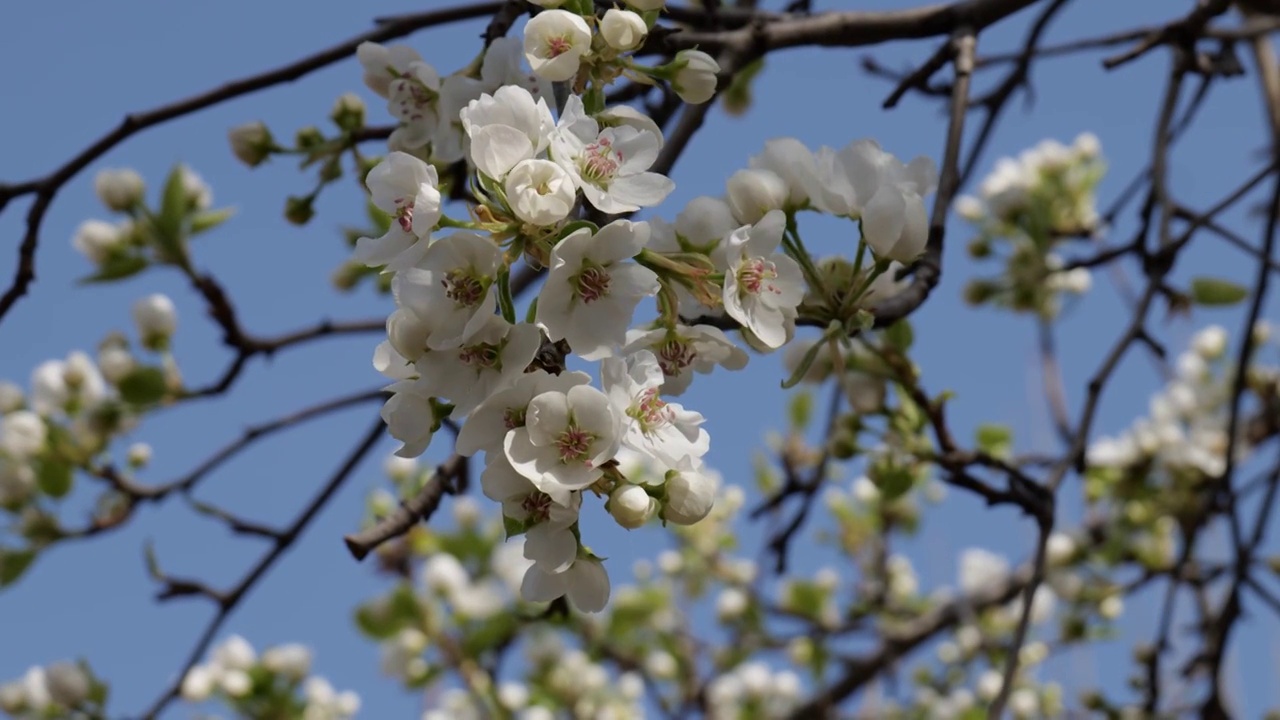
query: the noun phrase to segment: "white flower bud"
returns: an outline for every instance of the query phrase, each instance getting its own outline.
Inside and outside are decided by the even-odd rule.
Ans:
[[[108,209],[115,211],[127,211],[142,202],[145,192],[145,184],[143,178],[133,169],[124,168],[120,169],[104,169],[97,174],[94,181],[95,193]]]
[[[333,705],[340,717],[347,718],[353,717],[358,713],[361,706],[361,701],[359,695],[353,691],[348,690],[338,694]]]
[[[680,572],[683,566],[682,558],[678,552],[671,550],[665,550],[658,555],[657,562],[660,571],[669,575]]]
[[[530,692],[526,686],[517,682],[502,682],[497,689],[497,697],[502,706],[508,710],[517,710],[524,707],[528,703]]]
[[[113,250],[121,244],[124,239],[124,235],[118,226],[99,220],[87,220],[79,225],[72,241],[73,247],[92,262],[98,264],[105,262]]]
[[[197,210],[207,210],[212,204],[212,190],[196,172],[185,165],[181,165],[179,169],[182,184],[191,207]]]
[[[662,512],[662,517],[669,522],[681,525],[691,525],[703,519],[710,511],[714,503],[717,486],[716,479],[698,469],[669,471],[666,486],[666,502]]]
[[[387,319],[387,324],[388,339],[392,347],[407,361],[414,362],[423,355],[426,350],[426,342],[431,329],[409,310],[401,308],[392,312]]]
[[[770,211],[783,209],[789,197],[789,189],[784,179],[772,171],[763,169],[744,169],[736,172],[729,178],[726,184],[727,201],[737,221],[743,224],[754,224]]]
[[[274,146],[274,140],[268,127],[262,121],[253,121],[235,127],[228,131],[228,139],[234,156],[249,167],[255,167],[263,162],[269,157]]]
[[[244,697],[252,690],[252,680],[248,673],[244,670],[236,669],[231,669],[224,671],[218,679],[218,683],[222,690],[228,695],[234,698]]]
[[[0,452],[20,461],[34,456],[42,450],[47,438],[47,428],[42,418],[37,414],[28,410],[17,410],[0,417]]]
[[[127,348],[117,345],[109,345],[101,349],[98,354],[98,366],[105,380],[112,384],[117,384],[134,369],[136,363],[134,358]]]
[[[713,243],[718,243],[740,226],[727,202],[719,197],[699,196],[691,200],[677,216],[674,223],[676,232],[694,245],[702,246]]]
[[[141,441],[130,446],[127,452],[127,461],[129,465],[135,468],[140,468],[149,464],[151,460],[153,453],[151,446]]]
[[[90,691],[90,679],[80,666],[69,662],[60,662],[48,666],[45,670],[45,684],[49,694],[54,702],[68,708],[76,707],[86,700]]]
[[[720,592],[717,598],[716,605],[717,616],[722,620],[730,620],[741,616],[745,611],[749,602],[749,598],[741,589],[734,587],[727,587]]]
[[[631,50],[642,44],[648,32],[648,28],[643,18],[634,12],[615,8],[607,10],[600,23],[600,33],[608,45],[616,50],[625,51]]]
[[[1046,560],[1050,566],[1060,566],[1069,563],[1074,556],[1077,548],[1075,540],[1068,534],[1061,532],[1053,532],[1046,541]]]
[[[26,694],[22,684],[18,681],[0,684],[0,710],[15,716],[19,714],[26,706]]]
[[[672,81],[672,88],[683,101],[690,104],[701,104],[707,102],[714,95],[717,84],[717,76],[721,68],[713,57],[704,52],[695,50],[681,50],[676,56],[674,63],[678,68]]]
[[[1196,333],[1193,337],[1191,343],[1192,348],[1198,355],[1206,360],[1214,360],[1221,357],[1225,353],[1228,340],[1227,331],[1219,325],[1211,325]]]
[[[1097,136],[1089,132],[1084,132],[1077,136],[1073,143],[1073,149],[1077,154],[1083,158],[1093,158],[1100,155],[1101,149],[1100,141]]]
[[[349,92],[340,96],[336,101],[329,116],[337,126],[348,131],[357,130],[364,126],[366,109],[365,104],[361,97],[355,93]],[[421,63],[416,63],[417,66],[429,67]],[[431,76],[434,76],[434,70],[431,70]]]
[[[674,677],[678,670],[678,664],[675,658],[670,653],[660,650],[656,650],[649,653],[644,660],[645,671],[654,678],[667,679]]]
[[[167,347],[169,339],[177,328],[177,314],[173,302],[164,294],[153,294],[137,300],[132,309],[133,318],[144,346],[154,350],[158,350]]]
[[[1266,319],[1260,319],[1253,325],[1252,332],[1255,343],[1259,345],[1265,344],[1270,340],[1271,334],[1271,325]]]
[[[404,482],[411,478],[418,470],[418,463],[416,459],[390,455],[384,462],[383,467],[383,471],[389,478],[395,482],[400,483]]]
[[[956,642],[963,654],[967,656],[973,654],[981,646],[982,640],[981,633],[978,628],[972,625],[964,625],[957,629],[955,636]]]
[[[577,189],[571,176],[555,162],[539,159],[529,159],[516,164],[508,174],[504,184],[510,206],[517,217],[525,222],[539,226],[548,226],[556,223],[567,217],[575,205]]]
[[[1013,691],[1009,697],[1009,708],[1013,715],[1020,720],[1036,717],[1039,709],[1039,702],[1034,690],[1027,688],[1022,688]]]
[[[243,637],[236,635],[232,635],[213,651],[212,658],[214,664],[223,669],[247,670],[256,663],[257,657],[253,647]]]
[[[936,654],[940,662],[947,664],[951,664],[957,662],[960,658],[960,648],[953,642],[946,641],[939,644],[936,650]]]
[[[210,667],[203,665],[196,665],[189,670],[183,679],[180,689],[180,693],[183,699],[192,702],[201,702],[209,698],[213,691],[217,676]]]
[[[971,222],[977,222],[983,219],[986,213],[984,204],[978,198],[968,195],[961,195],[954,200],[952,206],[956,213],[962,218]]]
[[[544,79],[554,82],[568,81],[577,74],[582,57],[590,52],[592,36],[590,28],[581,16],[564,10],[553,9],[541,12],[527,22],[525,29],[524,50],[533,72]]]
[[[1118,595],[1109,595],[1100,602],[1098,608],[1099,615],[1105,619],[1110,620],[1114,620],[1118,618],[1122,615],[1124,608],[1124,603],[1122,598]]]
[[[879,501],[881,496],[879,489],[869,477],[862,475],[855,479],[852,486],[853,492],[853,497],[861,504],[866,505],[870,505]]]
[[[1001,673],[993,669],[987,669],[979,678],[976,684],[976,690],[979,697],[986,701],[992,701],[999,693],[1003,683],[1003,679]]]
[[[304,645],[296,643],[291,643],[270,648],[263,652],[262,665],[272,672],[289,679],[299,681],[303,679],[309,674],[312,660],[310,649]]]
[[[616,488],[610,495],[609,511],[618,524],[627,529],[634,529],[643,526],[653,514],[657,508],[657,502],[640,486],[632,484],[624,484]]]
[[[478,522],[481,516],[481,511],[479,506],[475,499],[467,496],[463,496],[455,499],[451,506],[451,509],[454,520],[457,525],[466,527],[473,526]]]
[[[22,407],[25,401],[25,397],[23,391],[20,386],[10,382],[0,381],[0,414],[12,412]]]

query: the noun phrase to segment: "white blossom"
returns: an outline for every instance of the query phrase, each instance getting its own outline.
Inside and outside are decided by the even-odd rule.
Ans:
[[[361,237],[357,241],[354,257],[371,267],[386,266],[393,271],[411,265],[419,259],[425,251],[430,235],[441,215],[441,200],[436,169],[410,154],[396,151],[390,153],[367,174],[366,183],[375,206],[392,217],[392,221],[386,233],[379,238]]]
[[[194,665],[184,677],[180,687],[180,693],[182,698],[190,702],[202,702],[210,697],[214,689],[217,678],[217,673],[214,668],[204,665]]]
[[[979,548],[970,548],[963,551],[959,557],[958,584],[964,592],[970,594],[983,591],[1004,580],[1010,570],[1008,561],[1003,557]]]
[[[513,385],[490,396],[472,412],[460,430],[455,445],[455,451],[464,456],[471,456],[482,450],[489,454],[502,455],[505,434],[525,425],[528,406],[534,397],[545,392],[556,392],[567,393],[570,388],[590,383],[590,375],[577,371],[553,375],[539,368],[519,376]]]
[[[661,516],[664,520],[680,525],[692,525],[703,519],[711,511],[719,484],[718,477],[707,472],[704,467],[685,460],[675,469],[669,472],[665,486],[666,492],[666,501],[661,511]]]
[[[634,529],[642,526],[651,518],[658,508],[658,502],[648,494],[642,486],[631,484],[621,484],[610,494],[609,507],[610,513],[621,526],[628,529]]]
[[[112,169],[108,168],[98,172],[94,180],[94,189],[101,202],[110,210],[123,212],[128,211],[142,201],[145,193],[145,183],[140,174],[129,168]]]
[[[172,300],[165,295],[156,293],[139,299],[132,307],[132,315],[144,345],[148,347],[162,347],[177,329],[177,312]]]
[[[714,95],[717,85],[717,75],[722,69],[713,57],[704,52],[696,50],[681,50],[676,56],[673,64],[677,69],[671,82],[672,88],[683,101],[690,104],[701,104],[707,102]]]
[[[105,262],[117,248],[122,246],[125,240],[125,236],[120,227],[101,220],[88,220],[81,223],[74,234],[72,241],[73,247],[92,262],[98,264]]]
[[[787,187],[787,206],[792,208],[799,207],[809,202],[809,189],[818,181],[817,166],[812,152],[796,138],[784,137],[767,140],[762,152],[749,160],[749,167],[771,171],[783,180]]]
[[[528,21],[525,28],[524,45],[525,54],[534,72],[541,77],[554,82],[568,81],[577,74],[583,58],[590,53],[592,36],[590,28],[581,16],[564,10],[554,9],[543,11]]]
[[[635,12],[610,7],[605,13],[600,22],[600,32],[606,43],[611,47],[617,50],[624,51],[632,50],[642,44],[649,30],[643,18]]]
[[[497,315],[490,315],[475,333],[459,348],[447,350],[430,350],[414,363],[421,378],[417,381],[420,393],[449,399],[455,406],[457,415],[465,415],[494,393],[515,383],[538,351],[541,335],[535,326],[523,323],[512,325]]]
[[[654,354],[648,350],[641,350],[623,357],[606,358],[601,365],[601,381],[616,414],[625,418],[622,442],[626,447],[654,458],[674,469],[682,460],[701,458],[709,448],[709,435],[699,426],[705,421],[701,414],[684,409],[681,405],[665,403],[659,396],[664,380],[664,374]]]
[[[311,651],[305,645],[290,643],[269,648],[262,654],[262,663],[265,668],[284,677],[294,680],[302,680],[309,674],[312,660]]]
[[[536,565],[529,567],[521,587],[521,597],[532,602],[549,602],[565,595],[569,602],[580,611],[594,613],[603,610],[608,601],[610,590],[609,577],[602,563],[595,558],[580,558],[562,573],[549,573]]]
[[[659,292],[659,281],[653,271],[625,260],[639,253],[649,238],[649,225],[616,219],[593,235],[587,228],[576,230],[558,243],[552,252],[548,276],[539,295],[536,318],[552,342],[564,338],[578,355],[588,360],[597,360],[609,354],[625,341],[626,331],[636,307],[641,300]]]
[[[726,184],[727,201],[735,219],[740,224],[753,224],[758,222],[770,211],[783,209],[787,204],[790,192],[787,182],[779,175],[768,169],[754,168],[740,170],[731,175]]]
[[[723,296],[726,312],[754,334],[767,348],[779,348],[786,342],[786,323],[789,317],[794,317],[795,309],[804,296],[804,284],[800,269],[794,260],[775,251],[782,240],[785,218],[781,211],[771,211],[755,225],[741,227],[728,237],[726,251],[729,258],[723,289]]]
[[[390,435],[401,442],[403,446],[394,453],[399,457],[412,458],[421,455],[430,444],[439,420],[431,396],[425,393],[419,382],[412,380],[402,380],[385,388],[393,393],[386,401],[380,412]]]
[[[466,231],[458,231],[432,243],[417,266],[398,271],[392,281],[392,289],[397,305],[414,313],[429,329],[425,345],[432,350],[443,350],[458,347],[472,338],[492,317],[497,303],[495,281],[502,259],[501,250],[486,236]]]
[[[504,187],[511,210],[522,221],[539,226],[550,226],[566,218],[574,208],[577,196],[577,187],[572,177],[559,165],[551,161],[540,159],[526,159],[514,166],[506,177]]]
[[[43,450],[47,437],[47,429],[44,421],[37,413],[27,410],[16,410],[0,417],[0,452],[13,459],[23,461],[33,457]]]
[[[654,353],[666,379],[663,388],[667,395],[675,396],[683,393],[691,384],[694,372],[706,374],[719,365],[729,370],[739,370],[746,366],[749,358],[743,350],[732,343],[723,332],[713,326],[705,325],[688,326],[678,325],[674,329],[658,328],[648,330],[636,329],[628,331],[622,353],[627,354],[646,348]]]
[[[546,102],[540,98],[536,100],[528,90],[519,86],[509,85],[498,88],[493,94],[483,94],[461,110],[460,119],[470,141],[469,157],[478,170],[492,179],[502,181],[513,167],[522,161],[533,158],[547,148],[554,122]]]
[[[565,393],[547,392],[534,397],[528,407],[525,427],[516,429],[506,435],[504,442],[505,453],[513,468],[533,482],[536,487],[564,506],[569,502],[569,492],[590,486],[603,475],[602,465],[613,457],[621,443],[621,419],[616,415],[604,393],[586,385],[572,387]]]
[[[658,204],[674,189],[674,183],[667,177],[648,170],[656,160],[662,143],[661,137],[630,125],[602,128],[597,120],[586,114],[581,98],[570,95],[560,120],[551,137],[551,155],[573,178],[591,204],[602,212],[613,214],[633,211]]]
[[[421,56],[411,47],[404,45],[385,46],[371,42],[364,42],[358,46],[356,52],[357,58],[363,68],[363,80],[368,87],[381,97],[388,98],[392,81],[406,73],[411,63],[421,61]]]

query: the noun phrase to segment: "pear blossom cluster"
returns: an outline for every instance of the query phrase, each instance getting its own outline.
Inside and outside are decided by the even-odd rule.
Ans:
[[[0,711],[17,720],[44,720],[48,718],[76,717],[76,713],[100,712],[102,702],[105,696],[104,687],[93,675],[83,662],[62,661],[45,666],[32,666],[20,678],[0,684]]]
[[[1091,274],[1086,267],[1067,268],[1056,248],[1070,238],[1093,238],[1103,230],[1096,208],[1096,189],[1106,170],[1098,137],[1083,132],[1070,147],[1049,139],[1013,158],[1002,158],[980,186],[980,197],[962,196],[955,200],[956,212],[975,226],[979,233],[968,248],[974,258],[1000,257],[1006,265],[1001,276],[972,281],[966,289],[966,298],[975,305],[991,303],[1017,311],[1034,312],[1051,319],[1061,311],[1061,295],[1083,295],[1091,288]]]
[[[311,674],[312,654],[307,646],[291,643],[268,648],[259,655],[248,641],[237,635],[231,635],[213,649],[205,662],[193,666],[183,678],[180,688],[181,697],[188,702],[202,703],[212,699],[218,699],[243,716],[256,716],[265,708],[296,707],[300,720],[350,720],[359,712],[361,701],[354,691],[338,691],[323,677]]]

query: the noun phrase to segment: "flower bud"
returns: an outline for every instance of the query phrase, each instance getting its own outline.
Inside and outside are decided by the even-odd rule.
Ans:
[[[1098,612],[1101,617],[1108,620],[1114,620],[1118,618],[1122,615],[1124,608],[1124,604],[1123,600],[1119,595],[1113,594],[1102,599],[1098,606]]]
[[[418,463],[416,459],[410,458],[405,458],[390,454],[384,462],[383,467],[384,472],[393,482],[400,483],[406,482],[418,472]]]
[[[420,358],[426,350],[426,343],[430,331],[428,326],[421,321],[411,311],[401,308],[394,311],[389,315],[386,323],[389,343],[396,351],[408,361],[413,362]]]
[[[694,245],[704,246],[710,243],[717,244],[741,225],[734,217],[733,211],[727,202],[719,197],[700,196],[691,200],[677,216],[674,223],[676,232]]]
[[[648,32],[648,28],[643,18],[634,12],[615,8],[608,9],[600,22],[600,30],[601,34],[608,45],[616,50],[625,51],[634,49],[642,44]]]
[[[82,668],[75,664],[68,662],[60,662],[48,666],[45,670],[45,685],[53,701],[62,706],[70,708],[77,707],[87,699],[91,688],[89,678]]]
[[[645,524],[657,509],[657,502],[644,491],[639,485],[625,484],[615,489],[611,494],[609,502],[609,511],[617,522],[623,527],[629,529],[639,528]]]
[[[330,280],[335,289],[343,292],[352,290],[357,284],[360,278],[365,274],[366,266],[362,263],[348,261],[343,263],[336,268],[330,276]]]
[[[26,693],[20,681],[14,681],[0,685],[0,710],[10,714],[16,716],[24,710],[26,706]]]
[[[286,199],[285,217],[290,223],[301,226],[307,224],[314,217],[313,196],[291,196]]]
[[[736,220],[743,224],[755,224],[770,211],[782,209],[788,201],[789,189],[784,179],[770,170],[758,169],[744,169],[736,172],[729,178],[726,184],[727,201]]]
[[[344,94],[337,99],[329,117],[340,128],[349,132],[359,130],[364,126],[366,109],[363,100],[354,93],[349,92]]]
[[[184,677],[180,687],[180,693],[182,698],[190,702],[201,702],[209,698],[214,688],[215,675],[209,667],[201,665],[196,665],[190,669]]]
[[[133,370],[136,364],[134,357],[127,348],[119,345],[109,345],[99,350],[98,357],[98,366],[105,380],[113,385],[118,383]]]
[[[713,57],[704,52],[695,50],[682,50],[677,54],[673,64],[677,69],[671,85],[682,101],[691,104],[701,104],[707,102],[715,93],[717,82],[717,75],[720,71],[720,67]]]
[[[1070,535],[1060,532],[1051,533],[1046,542],[1046,561],[1051,566],[1061,566],[1070,563],[1076,552],[1077,546],[1075,541]]]
[[[274,140],[268,127],[262,121],[254,121],[234,127],[228,131],[228,139],[234,156],[249,167],[256,167],[270,157],[275,146]]]
[[[130,446],[127,452],[127,460],[129,465],[134,468],[141,468],[150,463],[153,453],[151,446],[145,443],[139,442]]]
[[[19,386],[13,383],[0,381],[0,414],[4,414],[12,412],[20,408],[24,405],[25,399],[23,391]]]
[[[218,647],[212,653],[214,663],[224,669],[232,669],[247,670],[255,664],[257,659],[254,649],[245,639],[237,635],[233,635],[226,640]]]
[[[159,351],[168,347],[170,338],[176,329],[177,319],[176,310],[171,300],[163,294],[153,294],[136,301],[132,310],[133,318],[144,346],[152,350]]]
[[[246,671],[237,669],[231,669],[224,671],[218,679],[218,683],[224,692],[232,698],[238,698],[246,696],[252,689],[252,679]]]
[[[313,126],[305,126],[297,131],[295,135],[295,144],[299,150],[304,150],[313,148],[324,143],[325,139],[323,133],[317,128]]]
[[[213,198],[211,189],[199,174],[185,165],[180,165],[179,170],[182,184],[190,207],[195,210],[205,210],[211,207]]]
[[[709,513],[714,503],[715,494],[718,484],[716,478],[707,474],[700,468],[674,470],[667,472],[666,491],[666,502],[661,514],[664,520],[680,525],[691,525],[700,521]]]
[[[749,599],[742,590],[734,587],[727,587],[720,592],[716,602],[717,615],[722,621],[734,619],[741,616],[748,607]]]
[[[73,247],[95,264],[101,264],[107,260],[115,249],[121,245],[124,238],[119,227],[101,220],[89,220],[80,224],[72,240]]]
[[[27,410],[17,410],[0,417],[0,451],[13,459],[22,460],[32,457],[40,453],[47,439],[47,428],[42,418],[34,412]]]
[[[1219,325],[1211,325],[1197,332],[1191,342],[1192,348],[1198,355],[1206,360],[1214,360],[1221,357],[1225,353],[1228,341],[1227,331]]]
[[[505,180],[504,186],[511,209],[520,220],[538,226],[550,226],[566,218],[573,209],[576,201],[577,188],[571,176],[556,163],[541,159],[529,159],[521,162],[511,169]]]
[[[125,168],[121,169],[104,169],[96,175],[94,183],[95,193],[108,209],[123,212],[131,209],[142,202],[145,192],[145,184],[143,179],[134,169]]]

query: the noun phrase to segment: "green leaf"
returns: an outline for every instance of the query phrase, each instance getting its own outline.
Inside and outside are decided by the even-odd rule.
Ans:
[[[43,493],[54,498],[62,498],[69,492],[72,486],[74,472],[70,463],[60,458],[50,457],[38,461],[38,468],[37,483]]]
[[[730,83],[721,93],[721,100],[725,111],[731,115],[738,116],[743,114],[750,108],[752,101],[752,83],[754,79],[764,67],[764,57],[759,58],[748,64],[736,73]]]
[[[511,538],[525,533],[527,529],[524,521],[517,520],[504,515],[503,522],[505,534],[505,538],[509,540]]]
[[[168,392],[168,385],[164,371],[157,367],[140,367],[133,370],[118,383],[118,388],[123,399],[128,402],[135,405],[147,405],[155,403],[164,398]]]
[[[201,212],[194,215],[191,221],[190,231],[190,235],[194,236],[215,228],[231,218],[235,213],[235,208],[229,207],[214,210]]]
[[[1246,288],[1226,280],[1204,277],[1196,277],[1191,280],[1191,297],[1195,303],[1206,306],[1226,306],[1235,304],[1248,297],[1249,292]]]
[[[914,340],[914,333],[909,323],[905,318],[894,323],[883,331],[883,336],[886,342],[892,347],[902,353],[906,353],[912,345]]]
[[[150,262],[144,257],[137,255],[118,255],[110,258],[99,266],[98,272],[79,280],[79,284],[89,284],[107,282],[123,279],[137,274],[146,269]]]
[[[909,468],[898,466],[884,466],[877,468],[873,468],[870,477],[879,489],[884,501],[890,502],[906,494],[912,487],[914,480],[914,476]]]
[[[0,588],[10,585],[17,581],[30,566],[36,557],[36,552],[32,550],[16,550],[0,548]]]
[[[176,259],[183,256],[181,250],[183,243],[183,225],[189,211],[190,202],[183,180],[183,173],[181,164],[176,164],[169,173],[163,190],[160,209],[154,220],[156,235],[156,241],[169,257]]]
[[[999,424],[987,423],[979,426],[976,432],[976,444],[980,450],[994,457],[1006,457],[1012,449],[1012,430],[1007,426]]]

